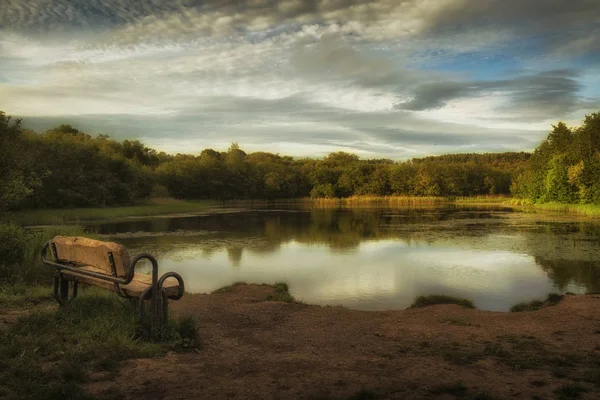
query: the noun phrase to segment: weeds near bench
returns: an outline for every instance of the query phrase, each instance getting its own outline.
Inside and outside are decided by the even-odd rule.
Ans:
[[[33,284],[40,282],[50,282],[55,271],[42,264],[40,258],[41,249],[46,242],[56,235],[94,237],[93,233],[85,231],[82,227],[74,225],[51,226],[40,229],[25,229],[14,224],[0,223],[0,253],[2,257],[0,261],[0,281],[10,284],[28,283]]]
[[[188,348],[199,344],[194,320],[190,318],[170,321],[163,337],[163,343],[150,343],[139,338],[138,311],[131,303],[111,294],[101,294],[94,290],[84,290],[75,301],[54,311],[38,311],[22,318],[14,325],[0,331],[0,380],[4,384],[0,391],[0,397],[45,399],[64,398],[87,399],[79,384],[86,381],[90,371],[107,371],[115,374],[121,361],[132,358],[160,356],[170,349]]]

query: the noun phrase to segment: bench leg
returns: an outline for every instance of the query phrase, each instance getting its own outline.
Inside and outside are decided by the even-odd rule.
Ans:
[[[168,299],[165,288],[160,287],[160,295],[155,298],[152,291],[152,287],[148,287],[141,295],[139,301],[139,320],[141,325],[144,324],[146,317],[146,301],[150,301],[151,306],[150,317],[150,334],[152,339],[157,339],[159,334],[161,333],[161,329],[164,324],[168,323]],[[156,305],[160,305],[160,307],[155,307]]]
[[[63,278],[60,273],[56,273],[54,280],[54,297],[61,306],[66,304],[69,300],[69,280]],[[78,282],[73,280],[73,289],[71,299],[76,298],[78,293]]]

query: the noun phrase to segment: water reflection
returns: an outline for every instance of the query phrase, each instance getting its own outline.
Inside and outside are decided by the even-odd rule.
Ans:
[[[600,224],[512,212],[506,209],[485,208],[420,208],[301,209],[257,210],[208,216],[128,221],[99,225],[97,229],[123,243],[134,252],[149,251],[158,256],[162,268],[181,272],[186,280],[187,289],[193,292],[207,292],[236,281],[265,282],[288,281],[295,296],[305,301],[324,304],[340,304],[359,309],[394,309],[407,307],[418,294],[443,293],[469,297],[482,309],[505,310],[516,302],[544,296],[550,291],[597,292],[600,288],[600,245]]]

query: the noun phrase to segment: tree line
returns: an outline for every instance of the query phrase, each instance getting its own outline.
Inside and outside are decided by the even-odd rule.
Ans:
[[[0,113],[0,210],[15,209],[111,206],[130,204],[153,197],[173,197],[183,199],[270,199],[308,197],[345,197],[354,195],[459,196],[472,196],[492,194],[510,194],[538,201],[581,202],[600,203],[600,113],[587,115],[582,127],[571,129],[560,122],[533,153],[517,152],[479,154],[455,154],[422,158],[401,162],[384,159],[361,159],[356,155],[344,152],[332,153],[322,159],[296,158],[265,152],[246,153],[235,143],[225,152],[205,148],[199,155],[180,154],[172,155],[154,150],[137,141],[116,141],[105,135],[92,136],[69,125],[61,125],[41,133],[22,128],[21,121]]]
[[[534,202],[543,203],[548,202],[594,204],[600,204],[600,111],[586,115],[582,126],[570,128],[562,122],[555,125],[546,139],[535,149],[524,171],[516,176],[511,187],[511,192],[517,197],[529,199]]]

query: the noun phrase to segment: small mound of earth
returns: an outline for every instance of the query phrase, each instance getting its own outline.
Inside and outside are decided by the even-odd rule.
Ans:
[[[275,291],[271,286],[239,284],[221,293],[187,295],[170,305],[173,312],[195,316],[203,348],[191,353],[170,353],[161,359],[137,359],[124,362],[116,379],[89,383],[85,386],[91,394],[103,397],[134,399],[230,399],[367,399],[491,398],[508,399],[556,398],[559,391],[579,387],[581,398],[597,399],[600,389],[600,295],[569,295],[556,305],[532,312],[504,313],[468,309],[455,305],[438,305],[415,309],[370,312],[264,300]]]

